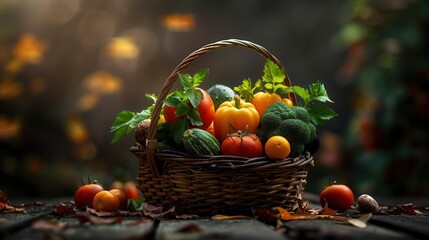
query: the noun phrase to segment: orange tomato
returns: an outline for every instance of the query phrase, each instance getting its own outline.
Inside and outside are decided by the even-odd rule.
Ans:
[[[119,204],[119,199],[112,193],[106,190],[103,190],[95,195],[94,199],[92,202],[92,204],[95,210],[99,211],[110,212],[115,212],[119,210],[120,202]]]
[[[140,194],[139,191],[136,186],[134,182],[129,181],[124,184],[124,188],[123,190],[125,194],[126,194],[128,199],[133,199],[138,200],[140,198]]]
[[[264,113],[265,111],[272,103],[281,101],[286,103],[287,105],[292,106],[293,106],[293,104],[291,100],[287,98],[281,98],[281,96],[276,93],[261,92],[257,92],[254,96],[251,102],[255,107],[261,117]]]
[[[108,191],[110,192],[118,198],[119,202],[119,208],[120,210],[124,210],[126,209],[128,204],[128,200],[127,196],[122,190],[118,189],[112,189]]]

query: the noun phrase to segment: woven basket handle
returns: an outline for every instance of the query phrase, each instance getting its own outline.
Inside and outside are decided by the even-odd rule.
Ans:
[[[208,44],[198,49],[190,54],[182,60],[169,76],[161,89],[154,107],[148,132],[148,135],[146,143],[146,155],[145,157],[149,164],[155,177],[160,177],[157,165],[154,157],[154,153],[157,149],[156,134],[156,128],[160,113],[163,106],[163,102],[169,93],[177,78],[179,73],[186,68],[196,59],[203,55],[216,49],[233,46],[244,47],[256,51],[266,58],[270,59],[282,68],[284,68],[278,59],[263,47],[249,41],[236,39],[229,39]],[[291,81],[287,74],[284,80],[284,84],[287,86],[291,86]],[[290,92],[289,97],[295,106],[296,104],[296,98],[294,94]]]

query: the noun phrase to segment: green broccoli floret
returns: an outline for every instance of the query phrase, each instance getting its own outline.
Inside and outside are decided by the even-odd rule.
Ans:
[[[292,111],[296,114],[296,118],[301,120],[305,122],[306,123],[310,123],[310,116],[308,112],[305,108],[298,106],[294,106],[296,107],[292,107]]]
[[[290,156],[294,157],[303,153],[304,149],[304,145],[310,143],[316,135],[316,127],[311,123],[309,114],[305,108],[296,106],[291,107],[282,102],[276,102],[269,106],[261,118],[261,125],[259,135],[264,144],[270,137],[277,135],[285,137],[290,143],[292,152]]]
[[[286,119],[281,122],[280,127],[280,131],[281,135],[287,139],[291,144],[296,145],[303,145],[309,142],[310,142],[311,132],[309,128],[308,124],[299,119]]]

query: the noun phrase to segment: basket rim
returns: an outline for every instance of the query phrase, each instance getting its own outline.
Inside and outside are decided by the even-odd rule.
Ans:
[[[229,155],[216,155],[212,156],[208,155],[190,155],[185,153],[173,151],[163,151],[154,153],[154,156],[160,165],[171,163],[189,166],[192,167],[204,168],[214,170],[222,169],[223,170],[252,170],[259,171],[267,170],[272,171],[275,169],[281,169],[298,167],[310,167],[314,166],[314,161],[313,157],[309,152],[305,152],[304,154],[297,157],[289,157],[279,160],[270,159],[265,156],[252,158]],[[144,155],[139,157],[141,161],[147,161],[145,152],[147,149],[137,143],[130,148],[131,152],[138,155],[139,153]]]

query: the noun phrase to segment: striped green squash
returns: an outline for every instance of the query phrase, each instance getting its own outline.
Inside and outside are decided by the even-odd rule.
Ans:
[[[208,132],[204,130],[196,128],[192,128],[186,130],[183,134],[183,143],[186,150],[190,155],[216,155],[220,154],[220,144],[218,140],[214,136]]]

